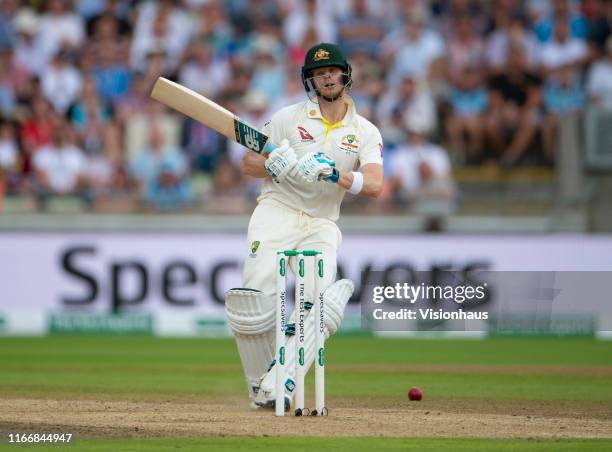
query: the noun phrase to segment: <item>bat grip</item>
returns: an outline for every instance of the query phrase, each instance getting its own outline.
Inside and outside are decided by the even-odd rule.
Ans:
[[[270,141],[268,141],[264,147],[262,153],[268,153],[268,154],[272,152],[276,149],[278,148],[278,146]]]

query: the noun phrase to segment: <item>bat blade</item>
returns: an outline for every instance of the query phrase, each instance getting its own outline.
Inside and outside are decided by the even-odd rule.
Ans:
[[[163,77],[159,77],[156,82],[151,93],[152,98],[215,130],[226,137],[243,145],[253,151],[259,153],[271,151],[277,147],[269,141],[269,137],[258,130],[252,127],[228,110],[202,95],[179,84],[171,81]]]

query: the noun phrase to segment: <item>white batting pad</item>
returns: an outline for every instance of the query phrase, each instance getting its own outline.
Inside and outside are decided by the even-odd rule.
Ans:
[[[262,377],[267,371],[274,357],[274,346],[275,336],[274,332],[275,320],[274,297],[266,296],[260,291],[248,289],[230,289],[225,296],[225,306],[229,324],[235,337],[249,391],[249,397],[253,400],[259,389],[259,383]]]

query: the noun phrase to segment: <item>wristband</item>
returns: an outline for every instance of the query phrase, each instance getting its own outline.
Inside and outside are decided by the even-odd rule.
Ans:
[[[359,194],[362,190],[364,182],[363,178],[363,174],[360,172],[352,172],[353,176],[353,181],[351,186],[348,190],[348,192],[355,195]]]

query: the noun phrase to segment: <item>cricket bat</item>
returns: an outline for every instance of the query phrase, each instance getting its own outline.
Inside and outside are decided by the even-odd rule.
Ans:
[[[269,137],[258,130],[249,125],[231,112],[207,98],[177,83],[171,81],[163,77],[159,77],[155,83],[151,94],[152,98],[215,130],[226,137],[239,143],[257,153],[271,153],[277,146],[270,142]]]

